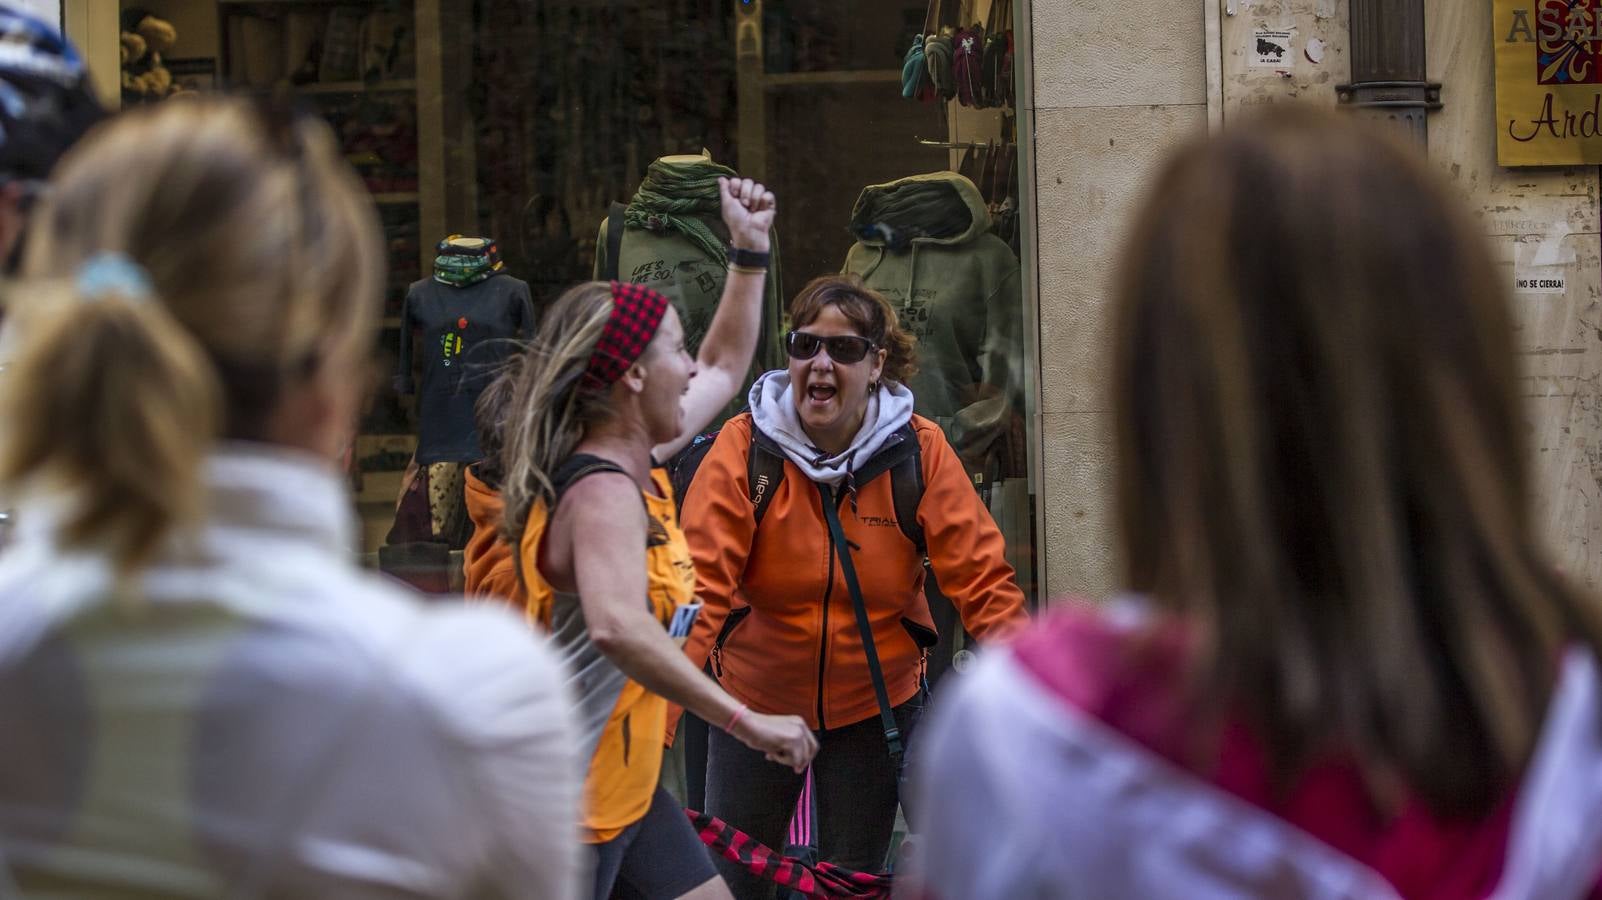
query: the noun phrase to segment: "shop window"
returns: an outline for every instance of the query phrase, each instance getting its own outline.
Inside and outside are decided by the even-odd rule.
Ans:
[[[482,349],[492,338],[528,336],[523,301],[534,317],[566,286],[594,275],[611,204],[630,202],[655,159],[693,166],[708,160],[769,183],[779,198],[779,259],[757,368],[782,365],[783,304],[812,276],[849,269],[887,296],[919,339],[921,371],[912,382],[919,412],[944,428],[1000,526],[1026,595],[1036,596],[1035,535],[1029,457],[1038,445],[1026,412],[1028,318],[1017,254],[1033,237],[1020,209],[1011,4],[977,0],[375,0],[371,2],[235,2],[156,0],[122,4],[124,104],[160,102],[178,92],[219,89],[292,95],[332,123],[379,209],[388,245],[390,277],[378,354],[394,375],[368,405],[350,465],[369,563],[444,592],[459,583],[459,548],[467,535],[460,474],[478,450],[467,414],[488,367]],[[436,245],[450,234],[494,241],[506,274],[495,275],[508,309],[490,327],[423,320],[406,299],[435,276]],[[721,267],[694,264],[695,241],[630,229],[619,252],[620,278],[655,280],[673,296],[694,339],[721,289]],[[680,243],[669,253],[641,252],[659,238]],[[910,54],[915,37],[931,32],[944,36]]]

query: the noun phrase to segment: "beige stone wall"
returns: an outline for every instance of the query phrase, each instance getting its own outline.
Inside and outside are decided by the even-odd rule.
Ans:
[[[1560,295],[1512,294],[1524,371],[1523,381],[1537,499],[1535,513],[1556,562],[1576,579],[1594,589],[1602,583],[1602,503],[1602,244],[1597,167],[1504,169],[1496,165],[1495,146],[1498,121],[1495,113],[1490,2],[1426,0],[1429,77],[1442,82],[1444,109],[1429,120],[1430,157],[1453,180],[1490,237],[1505,287],[1512,285],[1515,262],[1554,261],[1567,276],[1567,292]]]
[[[1109,499],[1112,456],[1105,389],[1109,277],[1129,215],[1154,164],[1174,145],[1213,122],[1226,126],[1262,103],[1335,103],[1334,85],[1349,79],[1347,0],[1190,0],[1176,4],[1137,0],[1032,0],[1035,148],[1040,316],[1043,551],[1048,593],[1104,595],[1118,584]],[[1429,76],[1444,83],[1444,110],[1431,116],[1429,153],[1483,223],[1510,289],[1515,265],[1539,260],[1561,266],[1569,282],[1564,295],[1510,294],[1518,319],[1539,522],[1557,564],[1592,588],[1602,585],[1602,508],[1602,217],[1597,168],[1506,170],[1497,166],[1489,0],[1426,0]],[[1291,31],[1294,57],[1284,71],[1249,66],[1248,50],[1258,29]]]
[[[1041,386],[1042,481],[1039,497],[1046,529],[1042,543],[1048,597],[1075,593],[1101,597],[1117,586],[1119,566],[1115,557],[1110,500],[1112,451],[1105,381],[1110,276],[1130,211],[1144,194],[1145,183],[1166,150],[1207,127],[1207,90],[1202,3],[1155,0],[1033,0],[1033,108],[1022,112],[1033,121],[1038,219]]]

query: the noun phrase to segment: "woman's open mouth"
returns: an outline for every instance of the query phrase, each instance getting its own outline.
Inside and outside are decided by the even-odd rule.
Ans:
[[[807,395],[810,402],[817,405],[823,405],[832,400],[837,395],[837,388],[831,385],[815,384],[807,387]]]

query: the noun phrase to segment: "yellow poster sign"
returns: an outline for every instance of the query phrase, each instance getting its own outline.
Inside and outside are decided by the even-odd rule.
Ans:
[[[1494,0],[1493,38],[1495,59],[1498,163],[1507,166],[1602,164],[1602,0]]]

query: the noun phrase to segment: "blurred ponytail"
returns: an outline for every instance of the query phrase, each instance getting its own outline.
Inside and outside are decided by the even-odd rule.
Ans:
[[[206,505],[204,462],[221,440],[293,443],[295,423],[277,419],[282,397],[315,376],[329,359],[358,360],[369,351],[382,295],[383,253],[376,212],[327,125],[314,119],[278,116],[244,99],[211,96],[182,98],[121,113],[73,148],[61,161],[32,219],[20,280],[11,285],[6,328],[9,367],[0,376],[0,490],[21,504],[18,517],[45,519],[64,546],[107,554],[122,569],[136,568]]]
[[[198,344],[153,298],[108,291],[84,298],[77,289],[31,291],[11,327],[21,329],[21,347],[0,378],[0,416],[9,424],[0,434],[0,488],[10,497],[39,485],[60,493],[57,528],[64,545],[104,551],[121,570],[140,567],[175,529],[196,519],[203,502],[199,469],[219,426],[222,402],[215,372]]]

